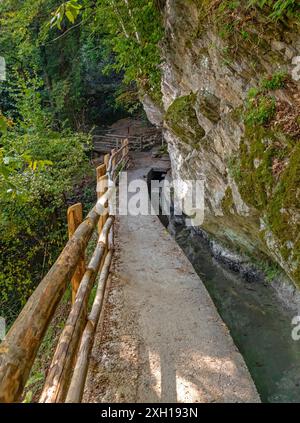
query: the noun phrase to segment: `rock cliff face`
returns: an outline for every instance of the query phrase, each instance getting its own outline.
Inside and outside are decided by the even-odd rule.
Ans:
[[[203,229],[216,240],[259,263],[270,260],[280,266],[293,281],[300,286],[300,142],[300,107],[299,84],[291,76],[296,74],[293,58],[300,55],[300,35],[293,23],[286,25],[268,22],[260,12],[247,10],[243,7],[220,8],[219,4],[229,2],[208,2],[196,0],[166,0],[164,9],[165,37],[161,46],[163,62],[162,67],[163,123],[172,165],[173,177],[181,180],[205,178],[205,218]],[[160,108],[148,107],[149,101],[144,106],[153,122],[158,125],[161,115]]]

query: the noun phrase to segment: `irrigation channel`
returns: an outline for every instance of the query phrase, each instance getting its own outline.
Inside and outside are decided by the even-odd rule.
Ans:
[[[300,402],[300,341],[294,341],[291,336],[292,326],[291,322],[295,312],[286,308],[275,292],[270,283],[255,279],[250,281],[224,264],[219,262],[213,255],[208,242],[203,236],[194,229],[185,225],[184,218],[159,216],[161,221],[173,236],[188,258],[205,285],[221,316],[231,333],[233,339],[240,352],[243,356],[263,402]],[[150,187],[151,180],[162,180],[165,176],[157,169],[153,169],[148,176],[148,186]]]

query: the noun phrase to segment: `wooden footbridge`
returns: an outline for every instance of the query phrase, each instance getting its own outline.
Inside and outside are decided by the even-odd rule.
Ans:
[[[114,216],[110,215],[107,207],[120,171],[126,168],[129,156],[129,140],[122,140],[118,149],[105,156],[103,164],[97,168],[97,185],[98,203],[82,221],[82,207],[80,203],[70,207],[68,211],[69,240],[57,260],[31,296],[0,346],[0,402],[16,402],[20,400],[38,351],[49,325],[69,283],[72,282],[72,306],[68,318],[60,336],[39,402],[53,403],[58,402],[81,402],[96,327],[101,313],[106,284],[109,274],[114,249],[113,236]],[[98,243],[87,266],[85,260],[85,252],[89,241],[96,230],[98,231]],[[99,274],[96,295],[90,313],[87,312],[91,291]]]

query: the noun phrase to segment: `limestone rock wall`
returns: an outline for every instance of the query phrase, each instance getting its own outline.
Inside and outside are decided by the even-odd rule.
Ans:
[[[233,249],[258,261],[269,258],[279,264],[294,282],[300,284],[299,258],[300,254],[299,167],[300,156],[299,145],[300,133],[286,133],[275,123],[256,123],[252,132],[247,127],[243,116],[249,90],[260,87],[264,78],[284,72],[290,75],[295,67],[292,62],[293,58],[300,55],[300,33],[292,27],[272,24],[266,26],[260,16],[246,16],[237,9],[233,17],[228,13],[215,20],[212,16],[216,11],[207,9],[197,0],[167,0],[164,9],[165,37],[161,46],[163,62],[162,67],[162,86],[165,138],[168,144],[174,179],[196,179],[205,177],[205,219],[203,227],[211,236]],[[291,114],[289,108],[295,113],[295,103],[299,89],[298,83],[294,81],[287,86],[266,93],[267,98],[275,99],[273,115],[286,111]],[[158,124],[162,116],[159,108],[154,113],[154,105],[145,103],[145,109],[154,123]],[[290,166],[291,157],[297,157],[294,161]],[[254,101],[261,105],[257,96]],[[277,165],[279,172],[273,170]]]

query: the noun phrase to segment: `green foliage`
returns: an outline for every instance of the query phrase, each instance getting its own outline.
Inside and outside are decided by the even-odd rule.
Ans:
[[[41,86],[40,81],[35,78],[20,81],[18,89],[14,92],[18,117],[14,125],[2,135],[0,155],[0,229],[1,233],[0,248],[0,314],[10,322],[14,319],[32,291],[52,264],[66,241],[66,217],[67,199],[72,193],[74,184],[90,171],[85,146],[89,141],[87,136],[72,133],[66,130],[59,133],[52,130],[47,114],[42,110],[39,92]]]
[[[250,0],[248,3],[249,6],[255,6],[261,9],[268,8],[270,11],[270,18],[275,20],[282,19],[286,17],[292,17],[297,16],[299,19],[299,11],[300,9],[298,0]]]
[[[275,21],[284,19],[289,18],[293,18],[300,19],[300,8],[298,0],[237,0],[224,0],[217,6],[218,12],[223,12],[223,14],[227,14],[240,8],[256,8],[267,14],[270,19]]]
[[[95,22],[92,25],[95,31],[108,34],[106,38],[108,49],[113,51],[115,55],[115,62],[106,69],[124,73],[124,82],[128,84],[136,81],[142,93],[146,92],[155,100],[161,102],[161,93],[160,89],[161,75],[159,66],[160,62],[160,56],[158,44],[163,35],[161,17],[154,1],[129,0],[127,3],[123,0],[102,0],[97,3]]]
[[[261,270],[264,273],[266,282],[270,282],[280,275],[282,271],[280,267],[277,263],[269,261],[270,260],[258,260],[254,258],[253,257],[253,262],[257,268]]]
[[[52,27],[56,26],[60,31],[62,29],[62,25],[63,19],[66,17],[73,25],[77,18],[80,13],[81,8],[82,8],[81,4],[79,4],[77,0],[72,0],[65,2],[60,5],[55,12],[52,13],[53,17],[50,22]]]
[[[101,33],[105,39],[108,51],[114,53],[115,61],[106,67],[106,72],[116,71],[124,73],[124,81],[127,85],[133,82],[137,82],[142,93],[147,92],[157,102],[161,102],[161,95],[160,88],[161,76],[159,67],[160,61],[160,56],[158,47],[158,43],[162,37],[163,33],[162,29],[159,2],[154,0],[150,1],[130,0],[126,1],[122,0],[102,0],[97,2],[95,10],[95,17],[90,25],[93,35]],[[62,3],[54,13],[50,24],[60,29],[62,23],[65,17],[73,24],[78,16],[82,7],[78,0],[73,0]],[[87,10],[83,12],[82,17],[83,21],[89,20],[91,13],[88,6],[90,2],[85,1]]]
[[[284,88],[286,83],[288,79],[288,74],[284,71],[279,71],[271,75],[270,75],[262,80],[258,88],[251,88],[248,92],[244,116],[246,123],[253,126],[258,125],[267,125],[270,121],[274,115],[276,110],[276,102],[274,97],[270,95],[270,91]]]
[[[274,90],[283,88],[288,78],[288,74],[287,73],[283,71],[279,71],[270,76],[262,81],[262,88],[266,90]]]
[[[96,2],[92,0],[73,0],[62,2],[58,0],[4,0],[0,4],[0,54],[5,57],[10,75],[13,66],[18,73],[34,71],[45,83],[40,93],[44,103],[49,111],[56,126],[70,126],[77,130],[87,124],[102,125],[139,110],[137,102],[132,107],[128,105],[126,96],[119,96],[122,78],[129,89],[137,82],[140,94],[147,92],[156,102],[161,102],[160,83],[160,57],[158,43],[163,34],[158,1],[118,0],[103,0]],[[4,113],[15,108],[9,95],[4,92],[7,86],[3,83],[0,98],[0,108]]]
[[[247,102],[245,116],[245,120],[248,124],[253,125],[263,125],[267,124],[274,115],[276,110],[275,105],[275,100],[272,96],[258,95],[249,97]]]
[[[68,17],[64,16],[59,30],[54,20],[51,25],[51,13],[55,14],[61,6],[64,10],[72,3],[66,2],[62,5],[60,0],[4,0],[0,5],[0,54],[6,59],[9,81],[0,84],[0,109],[5,114],[14,114],[15,106],[9,86],[14,83],[17,85],[18,76],[25,72],[36,75],[43,80],[44,84],[39,91],[42,101],[43,110],[47,109],[51,116],[52,126],[58,129],[69,127],[78,131],[85,125],[101,124],[106,123],[107,117],[114,119],[114,113],[118,117],[125,112],[118,107],[116,113],[114,105],[114,94],[121,81],[121,77],[116,77],[113,73],[103,78],[102,71],[112,60],[112,52],[108,51],[102,39],[102,32],[95,34],[91,25],[93,9],[93,2],[88,0],[81,2],[83,7],[75,10],[83,14],[84,26],[77,16],[76,24],[71,24]]]
[[[132,84],[128,86],[126,86],[122,85],[116,92],[116,96],[115,100],[116,106],[122,107],[126,110],[131,114],[141,111],[141,104],[139,98],[139,94],[137,88]]]
[[[8,125],[7,120],[1,113],[0,116],[0,132],[4,134],[7,132]]]

